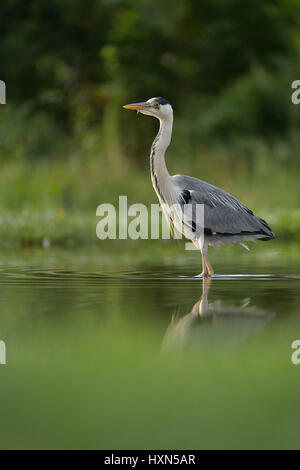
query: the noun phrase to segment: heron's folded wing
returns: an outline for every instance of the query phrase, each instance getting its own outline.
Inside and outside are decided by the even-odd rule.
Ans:
[[[274,235],[267,223],[262,219],[254,215],[252,211],[231,195],[223,190],[198,179],[182,175],[174,175],[173,180],[179,189],[180,198],[181,203],[194,205],[201,204],[204,206],[204,228],[206,233],[231,234],[238,234],[250,232],[254,234],[261,234],[273,238]]]

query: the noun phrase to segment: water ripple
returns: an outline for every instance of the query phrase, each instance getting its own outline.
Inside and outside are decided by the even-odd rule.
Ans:
[[[117,281],[131,281],[198,281],[202,279],[201,274],[194,274],[191,270],[176,266],[168,269],[162,268],[159,270],[139,270],[99,271],[94,272],[59,269],[16,268],[12,269],[2,269],[0,272],[0,285],[23,285],[56,287],[70,285],[77,285],[96,286],[102,283]],[[300,280],[300,275],[292,274],[279,274],[273,273],[269,274],[255,273],[240,273],[236,274],[218,274],[211,277],[212,281],[275,281]]]

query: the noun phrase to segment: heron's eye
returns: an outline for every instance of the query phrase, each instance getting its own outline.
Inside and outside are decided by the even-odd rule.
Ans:
[[[160,104],[159,103],[155,103],[154,105],[155,109],[159,109],[160,108]]]

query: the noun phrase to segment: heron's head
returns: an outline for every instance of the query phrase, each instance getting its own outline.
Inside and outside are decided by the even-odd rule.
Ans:
[[[126,109],[135,110],[143,114],[148,115],[155,117],[160,120],[166,120],[172,118],[173,114],[173,109],[169,102],[165,99],[161,97],[152,98],[145,102],[129,104],[122,106]]]

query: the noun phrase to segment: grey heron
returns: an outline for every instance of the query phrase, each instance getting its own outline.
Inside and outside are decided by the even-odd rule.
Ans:
[[[243,242],[260,240],[265,241],[273,239],[274,234],[266,221],[258,217],[248,208],[234,197],[222,189],[196,178],[183,175],[170,175],[167,169],[165,161],[165,153],[171,141],[173,122],[173,110],[171,104],[165,99],[161,97],[156,97],[143,102],[124,105],[124,109],[135,110],[140,113],[154,117],[161,121],[158,133],[152,144],[150,156],[150,166],[152,183],[168,222],[173,224],[186,238],[190,239],[201,252],[202,256],[202,273],[203,277],[211,276],[214,272],[207,256],[208,245],[219,247],[222,244],[230,244],[239,243],[244,246]],[[195,215],[198,204],[204,208],[204,227],[197,226]],[[191,208],[190,219],[184,218],[184,210],[187,207]]]

